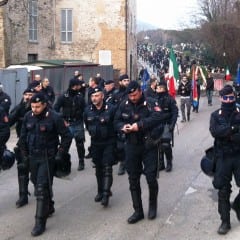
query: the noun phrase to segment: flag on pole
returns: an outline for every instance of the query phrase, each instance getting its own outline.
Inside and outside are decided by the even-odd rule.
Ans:
[[[146,68],[145,68],[143,73],[142,82],[142,89],[143,91],[146,90],[147,86],[147,82],[150,78],[150,76]]]
[[[237,75],[236,84],[240,85],[240,61],[238,64],[237,71]]]
[[[169,78],[168,82],[169,82],[168,86],[169,94],[173,97],[175,98],[176,96],[177,81],[179,78],[178,68],[175,55],[172,48],[171,48],[170,52],[169,69]]]
[[[198,105],[198,97],[197,84],[198,68],[199,67],[195,68],[195,66],[193,66],[192,69],[192,103],[194,107],[197,107]]]
[[[226,81],[230,81],[231,79],[231,75],[228,67],[227,65],[225,75],[225,79]]]

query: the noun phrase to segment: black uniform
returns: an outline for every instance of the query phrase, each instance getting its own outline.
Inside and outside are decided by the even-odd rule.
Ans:
[[[125,172],[125,153],[124,149],[125,135],[123,132],[118,132],[117,135],[117,144],[116,153],[117,161],[120,162],[118,173],[118,175],[123,175]],[[115,90],[112,97],[111,102],[116,108],[117,109],[121,103],[123,101],[127,99],[127,96],[126,89],[124,86],[120,86],[119,88]]]
[[[61,110],[62,115],[65,120],[69,125],[69,128],[75,141],[77,149],[79,161],[79,165],[78,170],[83,170],[84,168],[84,160],[85,150],[84,145],[85,137],[83,121],[83,115],[85,106],[85,102],[83,97],[81,93],[77,90],[72,90],[70,87],[66,92],[59,96],[55,104],[54,105],[54,110],[58,112],[60,112]]]
[[[111,194],[110,190],[112,185],[113,180],[112,173],[112,166],[115,162],[114,152],[116,140],[116,135],[114,131],[113,122],[115,110],[113,106],[103,102],[101,109],[97,109],[94,105],[90,105],[85,109],[84,118],[85,123],[88,131],[91,137],[91,150],[92,158],[96,168],[96,174],[98,189],[98,193],[94,200],[97,202],[101,201],[102,205],[107,206],[109,197]]]
[[[50,86],[46,86],[48,87],[42,87],[41,92],[46,96],[48,104],[50,105],[48,106],[52,106],[54,104],[55,98],[55,94],[53,88]]]
[[[55,165],[55,158],[57,151],[68,152],[72,138],[69,129],[65,124],[63,119],[54,110],[50,110],[46,107],[41,114],[35,116],[31,110],[24,117],[22,125],[21,133],[18,144],[23,155],[25,164],[29,163],[29,166],[31,174],[31,180],[35,187],[35,194],[37,199],[36,218],[36,224],[31,234],[34,236],[40,235],[45,229],[46,220],[49,215],[49,208],[52,203],[50,201],[52,194],[52,187]],[[38,96],[40,94],[36,94],[33,98]],[[59,143],[59,136],[61,140]]]
[[[160,93],[157,93],[157,100],[160,107],[164,113],[170,113],[170,115],[163,123],[164,125],[167,124],[169,125],[169,129],[173,132],[178,116],[178,109],[177,104],[175,100],[172,96],[170,96],[168,92],[164,92]],[[171,171],[172,167],[172,157],[173,159],[172,152],[172,146],[170,141],[164,141],[161,145],[166,156],[167,162],[167,166],[166,171]],[[161,160],[160,164],[160,169],[164,169],[165,167],[164,161],[163,157],[159,159]]]
[[[1,166],[2,160],[2,159],[5,147],[5,145],[8,140],[10,136],[10,130],[8,121],[8,117],[4,109],[0,105],[0,172],[2,168]]]
[[[150,147],[146,145],[147,138],[153,133],[157,133],[154,127],[157,127],[164,120],[166,116],[160,109],[157,102],[146,101],[143,94],[137,104],[133,104],[130,100],[126,100],[121,103],[115,115],[114,125],[117,131],[121,132],[124,125],[136,123],[138,124],[139,131],[127,133],[126,136],[125,150],[126,158],[126,167],[129,177],[130,190],[133,203],[134,213],[128,220],[129,223],[135,223],[143,218],[143,210],[141,196],[140,177],[143,172],[145,174],[149,189],[149,213],[148,217],[152,219],[156,217],[158,187],[157,177],[158,167],[157,144]]]
[[[16,203],[16,207],[21,207],[26,204],[28,203],[28,193],[29,173],[29,167],[22,164],[22,156],[19,147],[15,147],[14,149],[17,162],[18,177],[19,191],[19,199]],[[9,119],[9,123],[12,127],[15,123],[16,125],[16,130],[17,136],[19,139],[21,133],[22,123],[24,116],[27,112],[31,110],[30,101],[25,103],[22,99],[21,102],[10,112]]]
[[[235,102],[231,103],[225,104],[222,103],[221,109],[215,111],[211,114],[210,123],[210,131],[215,140],[214,145],[216,160],[216,170],[214,175],[213,186],[220,191],[218,191],[218,211],[221,217],[222,223],[217,233],[224,234],[230,229],[230,203],[231,185],[232,175],[234,176],[237,186],[240,187],[240,129],[240,110],[235,107]],[[234,201],[233,206],[234,210],[236,210],[239,221],[240,219],[240,194],[238,194]]]
[[[11,103],[11,99],[9,95],[2,91],[0,91],[0,105],[8,115],[10,109]]]

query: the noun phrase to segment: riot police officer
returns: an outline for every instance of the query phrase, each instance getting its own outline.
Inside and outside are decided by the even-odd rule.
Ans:
[[[109,198],[111,195],[111,188],[113,180],[112,171],[112,166],[115,162],[114,151],[115,145],[116,135],[114,131],[113,122],[115,110],[111,104],[107,104],[104,100],[104,96],[103,91],[99,86],[95,88],[91,89],[90,95],[92,104],[89,104],[85,110],[84,117],[85,124],[88,131],[91,137],[91,151],[93,163],[95,164],[97,184],[98,192],[95,198],[95,202],[100,202],[104,207],[108,206]]]
[[[22,159],[21,152],[18,146],[17,145],[14,149],[17,162],[18,181],[19,189],[19,198],[16,202],[16,207],[19,208],[27,204],[28,202],[28,191],[29,175],[29,171],[28,166],[24,166],[22,163]],[[14,107],[9,116],[9,122],[10,126],[13,126],[16,122],[16,132],[18,139],[20,136],[22,124],[22,123],[24,116],[27,112],[31,110],[31,108],[30,101],[35,91],[31,88],[27,88],[23,93],[23,97],[19,104]]]
[[[11,104],[11,99],[9,95],[3,91],[3,85],[4,84],[0,83],[0,105],[8,115],[9,113],[9,112]]]
[[[126,90],[129,84],[130,80],[128,75],[126,74],[121,74],[119,78],[119,88],[116,89],[113,94],[112,99],[112,104],[113,102],[117,109],[121,102],[127,99],[127,95]],[[125,174],[125,156],[124,147],[125,137],[125,133],[121,132],[118,132],[117,143],[116,155],[119,162],[119,164],[118,175],[122,175]]]
[[[215,111],[211,114],[210,121],[210,132],[214,139],[214,148],[216,160],[216,169],[214,174],[213,185],[218,191],[218,211],[220,215],[221,219],[221,224],[218,229],[218,234],[225,234],[231,229],[230,218],[230,206],[231,185],[232,175],[234,175],[235,181],[238,187],[240,187],[240,147],[239,143],[240,139],[240,112],[236,105],[236,98],[235,98],[232,86],[226,84],[220,92],[221,108]],[[236,212],[239,221],[240,219],[240,194],[238,194],[233,203],[232,207]]]
[[[156,219],[157,209],[158,181],[157,180],[158,165],[157,160],[157,144],[148,145],[146,141],[148,137],[152,136],[152,133],[156,134],[155,127],[158,127],[165,118],[165,113],[162,112],[157,102],[150,102],[150,100],[146,100],[141,90],[140,85],[135,81],[131,81],[127,89],[128,99],[121,103],[115,115],[114,123],[115,127],[118,132],[124,132],[126,136],[125,152],[126,158],[126,167],[129,179],[130,190],[133,204],[134,212],[128,219],[128,223],[133,224],[144,218],[141,194],[140,177],[143,172],[145,174],[149,190],[149,206],[148,219]]]
[[[49,210],[50,200],[52,196],[52,187],[54,172],[56,161],[62,161],[61,156],[69,151],[72,139],[71,134],[62,117],[54,111],[48,108],[47,100],[43,93],[36,93],[31,99],[31,109],[33,109],[24,115],[20,137],[18,143],[23,159],[22,164],[29,165],[31,176],[30,178],[34,185],[35,189],[35,193],[37,200],[35,220],[35,225],[31,232],[32,236],[37,236],[41,234],[45,231],[46,220],[49,215]]]
[[[169,118],[162,124],[168,124],[169,128],[169,129],[172,133],[172,139],[166,140],[160,144],[163,149],[163,152],[166,156],[167,164],[166,168],[166,172],[170,172],[172,169],[172,160],[173,158],[172,151],[173,135],[174,128],[178,117],[178,108],[175,100],[168,92],[167,84],[164,80],[159,82],[156,89],[156,97],[161,108],[163,112],[167,113],[171,113],[170,114]],[[160,170],[165,168],[164,158],[161,158],[160,169]]]
[[[54,105],[54,110],[58,112],[62,111],[61,112],[64,119],[68,124],[73,137],[75,140],[76,145],[78,154],[79,161],[78,170],[80,171],[84,169],[84,160],[85,150],[84,145],[85,137],[83,121],[83,114],[85,106],[85,102],[83,96],[80,92],[81,83],[78,79],[74,78],[70,80],[68,89],[66,92],[59,96],[55,104]]]
[[[7,114],[2,106],[0,106],[0,172],[2,169],[2,162],[3,154],[5,149],[5,145],[8,140],[10,136],[10,130],[8,118]]]

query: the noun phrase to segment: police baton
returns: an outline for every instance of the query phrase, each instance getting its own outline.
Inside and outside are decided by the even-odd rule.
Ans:
[[[47,168],[48,182],[49,191],[50,197],[51,199],[53,196],[53,192],[52,188],[51,179],[49,165],[48,156],[47,149],[45,149],[45,157],[44,155],[45,159]]]

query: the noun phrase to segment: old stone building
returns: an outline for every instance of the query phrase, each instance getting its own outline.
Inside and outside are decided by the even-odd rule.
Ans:
[[[136,36],[136,0],[130,0],[48,0],[9,0],[7,5],[3,7],[5,38],[5,65],[16,64],[37,60],[56,59],[65,59],[84,60],[90,62],[106,65],[113,65],[114,68],[122,72],[126,72],[135,78],[137,65]]]

